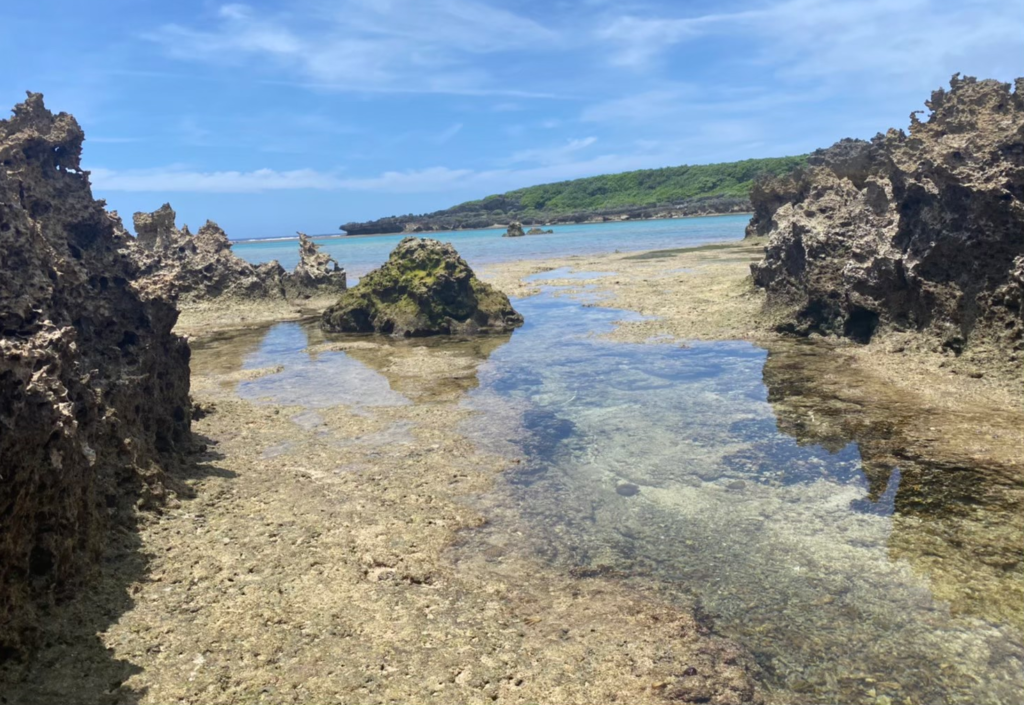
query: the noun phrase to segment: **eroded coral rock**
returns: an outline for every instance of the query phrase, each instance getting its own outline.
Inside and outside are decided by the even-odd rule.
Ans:
[[[92,197],[88,176],[79,165],[84,134],[73,116],[48,112],[40,94],[30,94],[9,120],[0,121],[0,352],[0,654],[29,645],[39,620],[38,607],[63,593],[100,553],[110,522],[128,518],[137,502],[163,494],[163,469],[190,445],[189,346],[171,332],[178,314],[167,301],[143,297],[131,284],[138,271],[123,251],[129,239],[119,220]]]
[[[509,331],[523,323],[523,318],[512,307],[507,296],[477,278],[451,245],[434,240],[409,237],[400,242],[384,265],[363,277],[357,286],[347,291],[336,304],[325,311],[321,321],[322,328],[329,332],[376,332],[395,335],[418,336],[441,334],[465,334]]]
[[[320,251],[318,246],[305,233],[298,233],[299,239],[300,260],[296,267],[284,281],[286,295],[290,298],[307,298],[315,293],[324,294],[339,294],[345,291],[347,287],[346,273],[330,255]]]
[[[554,231],[550,229],[545,230],[539,227],[532,227],[524,234],[528,235],[547,234],[553,234]]]
[[[519,221],[512,221],[509,225],[503,237],[523,237],[525,234],[522,225]]]
[[[300,261],[295,270],[289,274],[275,261],[254,265],[233,254],[228,236],[215,222],[208,220],[193,236],[185,225],[180,231],[175,226],[175,212],[168,203],[159,209],[151,213],[134,213],[133,220],[137,235],[136,246],[128,249],[139,264],[140,276],[138,287],[151,291],[151,295],[179,301],[185,306],[216,299],[301,299],[323,294],[335,294],[346,289],[346,274],[329,255],[318,252],[317,245],[300,233]]]
[[[926,104],[931,112],[925,122],[912,115],[909,134],[894,129],[868,142],[845,140],[812,156],[808,169],[759,184],[752,193],[756,210],[748,234],[771,234],[764,260],[752,267],[755,284],[765,289],[784,330],[836,334],[867,342],[879,327],[925,331],[936,336],[941,345],[959,354],[969,342],[994,346],[1016,360],[1024,348],[1024,320],[1019,298],[1019,269],[1024,247],[1024,79],[1017,79],[1015,92],[1007,83],[954,76],[949,90],[937,90]]]

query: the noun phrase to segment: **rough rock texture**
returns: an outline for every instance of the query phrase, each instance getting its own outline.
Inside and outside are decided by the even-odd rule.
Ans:
[[[514,221],[509,224],[506,232],[502,237],[521,237],[525,235],[522,225],[519,221]]]
[[[307,298],[316,293],[325,294],[340,294],[347,289],[346,273],[330,255],[320,252],[318,246],[306,234],[299,232],[300,261],[292,272],[283,281],[286,297],[290,299],[299,298]]]
[[[140,286],[158,296],[180,301],[184,305],[221,298],[243,299],[283,299],[308,298],[314,295],[336,293],[346,288],[346,274],[330,256],[319,252],[317,247],[306,235],[300,234],[300,261],[293,272],[287,274],[277,261],[254,265],[235,255],[225,232],[215,223],[209,220],[193,236],[186,225],[179,231],[175,225],[175,212],[168,203],[152,213],[134,213],[133,220],[137,235],[136,246],[130,249],[140,268]]]
[[[550,229],[545,230],[539,227],[532,227],[524,234],[528,235],[547,234],[552,234],[554,231]]]
[[[167,301],[142,298],[133,287],[135,265],[122,251],[129,239],[118,219],[92,197],[88,176],[79,166],[84,133],[71,115],[49,113],[40,94],[31,94],[8,121],[0,121],[0,330],[0,659],[33,644],[40,606],[66,593],[99,553],[112,521],[129,521],[134,504],[163,494],[163,468],[190,445],[189,347],[171,332],[178,313]]]
[[[384,265],[362,278],[357,286],[347,291],[336,304],[325,311],[320,325],[327,332],[376,332],[409,337],[442,334],[465,334],[509,331],[523,323],[523,317],[515,311],[504,294],[476,278],[469,266],[449,244],[430,239],[407,237],[400,242]]]
[[[1024,243],[1024,79],[1017,79],[1013,93],[1009,84],[954,76],[949,90],[937,90],[926,104],[932,113],[924,123],[912,114],[909,135],[895,129],[868,142],[847,140],[811,156],[807,170],[758,184],[753,193],[755,212],[748,234],[771,234],[764,261],[752,266],[755,284],[765,289],[784,330],[837,334],[867,342],[879,327],[933,332],[943,347],[958,354],[969,344],[987,346],[1018,360],[1024,347],[1024,321],[1021,304],[1021,259]]]

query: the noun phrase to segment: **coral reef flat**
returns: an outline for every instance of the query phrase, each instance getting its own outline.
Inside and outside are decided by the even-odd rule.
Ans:
[[[749,264],[763,256],[762,240],[703,247],[507,263],[481,269],[480,277],[510,295],[527,322],[517,331],[485,336],[412,339],[323,333],[313,320],[206,333],[191,339],[195,429],[210,447],[188,482],[195,495],[142,522],[139,538],[149,563],[130,587],[131,602],[99,637],[107,652],[70,639],[47,647],[12,692],[16,702],[57,702],[87,690],[100,702],[689,702],[1007,702],[1020,688],[1022,566],[1022,392],[1019,381],[992,374],[972,377],[953,354],[905,349],[883,334],[867,346],[836,339],[789,340],[757,322],[765,294],[749,285]],[[99,599],[85,594],[64,613],[90,614]]]

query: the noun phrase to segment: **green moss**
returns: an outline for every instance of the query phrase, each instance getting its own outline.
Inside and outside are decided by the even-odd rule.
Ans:
[[[522,318],[513,308],[504,294],[477,279],[467,264],[450,245],[433,240],[409,237],[400,242],[384,265],[365,276],[357,286],[345,292],[336,304],[325,311],[320,325],[328,332],[372,332],[409,336],[461,333],[504,332],[522,324]]]

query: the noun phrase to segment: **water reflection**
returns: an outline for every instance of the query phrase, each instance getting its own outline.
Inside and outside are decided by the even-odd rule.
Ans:
[[[192,369],[195,374],[231,376],[243,371],[262,372],[237,381],[237,393],[243,398],[259,402],[301,406],[313,409],[345,405],[356,409],[455,400],[478,386],[477,371],[493,352],[511,339],[509,334],[463,338],[423,338],[407,340],[375,336],[325,335],[314,322],[293,322],[228,333],[192,341]],[[316,418],[314,412],[299,419],[312,419]]]
[[[715,615],[721,630],[752,648],[781,702],[1013,702],[1024,689],[1024,655],[1019,620],[1006,609],[1021,588],[1019,499],[1001,471],[966,464],[954,472],[942,460],[919,455],[921,447],[907,442],[901,417],[913,409],[874,407],[869,399],[841,394],[843,384],[821,388],[807,356],[828,362],[822,350],[807,348],[765,350],[745,343],[696,343],[689,347],[614,344],[594,336],[627,315],[544,295],[518,303],[528,322],[486,365],[469,403],[481,412],[466,431],[495,450],[524,458],[496,493],[479,499],[493,521],[460,550],[482,552],[492,545],[531,551],[575,571],[617,574]]]

